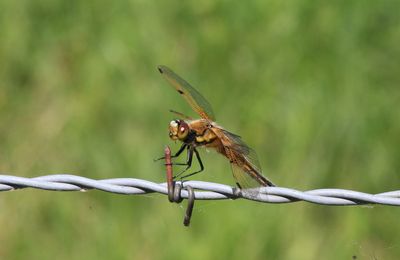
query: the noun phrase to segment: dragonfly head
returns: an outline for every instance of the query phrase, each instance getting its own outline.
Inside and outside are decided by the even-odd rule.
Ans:
[[[183,120],[181,120],[177,119],[170,122],[169,127],[169,137],[173,140],[178,140],[182,141],[185,140],[188,135],[189,131],[189,127],[187,123]]]

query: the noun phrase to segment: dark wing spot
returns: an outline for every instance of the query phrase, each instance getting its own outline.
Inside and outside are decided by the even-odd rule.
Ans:
[[[179,92],[177,93],[183,94],[185,93],[181,90],[176,90]]]

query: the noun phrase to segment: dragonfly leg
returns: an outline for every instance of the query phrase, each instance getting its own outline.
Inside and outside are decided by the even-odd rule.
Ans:
[[[199,163],[200,167],[200,169],[196,171],[189,174],[185,175],[179,178],[181,179],[181,180],[188,177],[192,176],[203,171],[204,170],[204,166],[200,157],[199,152],[195,149],[197,148],[193,148],[193,150],[191,156],[192,158],[194,152]],[[186,171],[191,165],[191,159],[190,161],[190,166],[189,166],[183,171],[178,175],[175,177],[177,177]]]
[[[187,146],[187,144],[185,143],[183,143],[179,150],[173,155],[172,154],[171,158],[175,158],[179,156],[184,150]],[[154,160],[154,161],[158,161],[166,158],[165,157],[164,155],[163,157],[162,157],[155,159]],[[179,165],[181,164],[176,164]],[[187,164],[182,164],[185,165]]]
[[[184,170],[186,170],[190,167],[192,159],[192,152],[189,150],[193,149],[189,145],[184,143],[176,154],[171,157],[171,158],[175,158],[179,156],[184,150],[186,148],[188,149],[187,158],[186,162],[185,163],[181,163],[173,162],[172,165],[185,166],[187,166],[187,169]]]
[[[187,151],[188,151],[187,154],[187,161],[186,163],[174,164],[175,165],[186,165],[186,168],[176,175],[175,174],[174,179],[178,177],[188,170],[191,166],[192,165],[193,151],[196,149],[191,146],[188,146]]]

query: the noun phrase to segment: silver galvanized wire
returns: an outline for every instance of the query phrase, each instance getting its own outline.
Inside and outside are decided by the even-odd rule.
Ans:
[[[356,191],[341,189],[320,189],[305,191],[301,191],[289,188],[279,187],[263,187],[258,190],[259,196],[253,196],[254,192],[241,191],[236,188],[226,185],[215,183],[199,181],[183,181],[183,188],[180,192],[180,196],[186,200],[188,197],[188,191],[184,188],[189,186],[196,190],[194,194],[197,200],[210,200],[233,199],[241,198],[268,203],[287,203],[300,201],[304,201],[317,204],[330,205],[353,205],[376,204],[400,206],[400,190],[393,191],[376,194],[370,194]],[[58,174],[29,178],[7,175],[0,175],[0,191],[9,191],[18,189],[29,188],[56,191],[85,191],[91,189],[95,189],[107,192],[129,195],[135,195],[153,193],[168,194],[167,183],[157,183],[141,179],[127,178],[120,178],[97,180],[79,176],[66,174]]]

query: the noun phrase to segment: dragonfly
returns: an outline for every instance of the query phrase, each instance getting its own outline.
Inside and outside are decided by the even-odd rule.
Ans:
[[[175,154],[170,157],[174,158],[179,157],[186,149],[187,153],[187,158],[185,163],[174,163],[172,164],[186,166],[181,172],[174,176],[174,179],[180,177],[181,180],[201,172],[205,169],[197,148],[202,147],[210,148],[215,150],[229,160],[234,178],[238,187],[242,189],[247,189],[256,188],[264,186],[276,186],[263,175],[256,153],[243,141],[241,137],[225,129],[216,123],[214,113],[210,103],[197,90],[168,67],[161,65],[157,69],[175,90],[182,96],[191,107],[200,117],[200,119],[194,119],[182,113],[173,110],[169,110],[180,118],[172,120],[169,124],[169,137],[173,140],[183,142],[180,148]],[[188,174],[186,172],[191,168],[194,155],[199,163],[200,169]],[[164,157],[158,158],[163,159]]]

